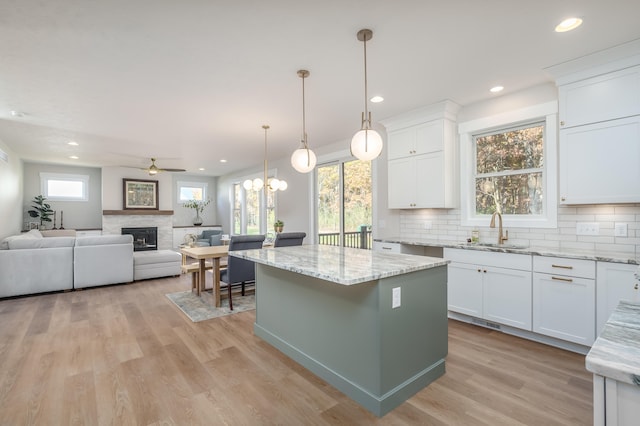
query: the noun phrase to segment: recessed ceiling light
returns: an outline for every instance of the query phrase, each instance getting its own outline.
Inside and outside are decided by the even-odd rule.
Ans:
[[[74,155],[73,155],[68,158],[72,159],[76,160],[74,159],[79,159],[79,157]]]
[[[384,98],[381,96],[375,96],[370,99],[370,101],[373,103],[379,103],[384,101]]]
[[[25,117],[24,116],[25,114],[23,112],[15,110],[13,110],[10,112],[12,116],[19,118]]]
[[[228,161],[225,159],[220,159],[221,164],[222,163],[226,163]]]
[[[67,144],[71,146],[78,146],[79,144],[77,142],[73,141],[69,141]]]
[[[206,168],[202,168],[202,167],[197,170],[202,171],[206,170],[204,169]]]
[[[495,93],[501,92],[504,88],[503,86],[495,86],[490,89],[490,92]]]
[[[559,24],[555,27],[555,31],[558,32],[565,32],[570,31],[578,27],[583,23],[582,19],[574,17],[572,17],[564,20]]]

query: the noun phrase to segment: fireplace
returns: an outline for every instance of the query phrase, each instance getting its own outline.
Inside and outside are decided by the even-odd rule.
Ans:
[[[157,250],[157,227],[134,227],[130,228],[121,228],[121,234],[129,234],[133,235],[133,239],[134,251],[140,251]]]

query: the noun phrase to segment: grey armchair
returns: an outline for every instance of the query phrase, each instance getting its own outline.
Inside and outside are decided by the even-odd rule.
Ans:
[[[254,262],[230,256],[229,256],[226,270],[221,271],[220,278],[221,289],[225,287],[228,289],[229,308],[233,311],[232,298],[232,287],[241,286],[243,297],[245,294],[245,286],[246,284],[255,282],[255,267]],[[229,243],[229,251],[253,249],[261,249],[265,239],[265,235],[241,235],[237,236],[231,236]]]
[[[290,232],[288,233],[278,233],[274,242],[274,247],[278,247],[295,246],[302,245],[303,240],[306,236],[306,233],[302,232]]]
[[[202,243],[201,245],[206,244],[210,246],[218,246],[222,245],[221,237],[222,233],[222,230],[203,230],[201,234],[198,235],[197,240],[198,243]]]

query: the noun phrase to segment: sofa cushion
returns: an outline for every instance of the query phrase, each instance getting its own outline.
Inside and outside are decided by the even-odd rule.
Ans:
[[[57,229],[55,230],[44,230],[40,231],[43,237],[60,237],[65,236],[76,237],[76,230],[74,229]]]
[[[151,251],[139,251],[134,253],[134,263],[136,268],[140,265],[162,263],[176,263],[180,266],[182,259],[182,254],[169,250],[153,250]]]
[[[31,239],[23,239],[13,240],[9,242],[9,246],[10,250],[29,249],[42,249],[49,248],[72,247],[74,246],[75,239],[72,237],[49,237],[51,238]]]
[[[133,236],[130,234],[126,234],[124,235],[103,235],[80,237],[76,238],[76,246],[90,246],[101,245],[124,244],[133,244]]]
[[[11,236],[7,237],[0,242],[0,249],[4,250],[9,249],[9,242],[17,240],[24,240],[39,239],[43,238],[43,237],[39,230],[33,230],[28,231],[29,232],[18,235]]]

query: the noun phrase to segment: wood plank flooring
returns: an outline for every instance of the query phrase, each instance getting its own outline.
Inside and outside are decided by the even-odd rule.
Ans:
[[[449,352],[446,362],[446,374],[383,418],[376,418],[344,395],[253,335],[252,329],[255,313],[251,311],[194,324],[165,297],[166,293],[191,289],[190,277],[185,276],[143,281],[129,284],[4,300],[0,302],[0,424],[5,425],[190,425],[592,425],[592,378],[584,367],[584,356],[455,321],[449,321]]]

